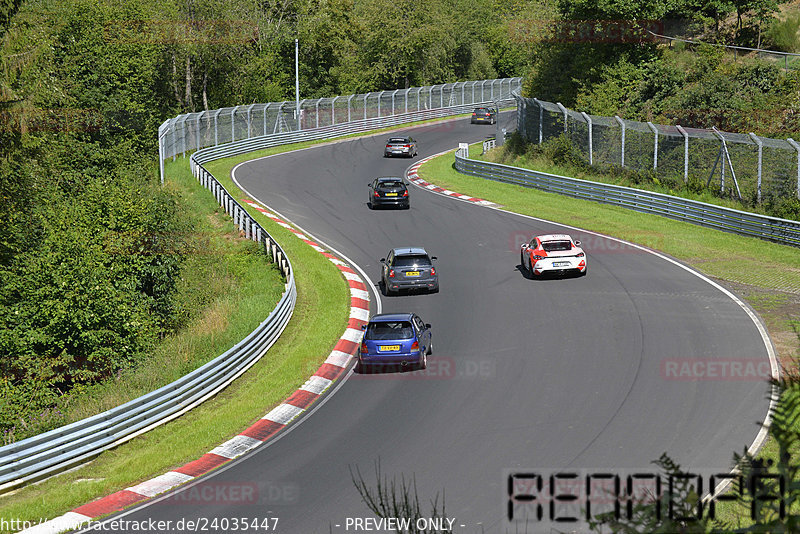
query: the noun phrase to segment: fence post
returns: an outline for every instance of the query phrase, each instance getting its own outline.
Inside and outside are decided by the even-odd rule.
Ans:
[[[762,164],[763,146],[763,142],[752,132],[748,134],[750,137],[756,144],[758,148],[758,156],[757,179],[757,202],[761,204],[762,190]]]
[[[175,123],[177,122],[174,118],[173,121],[171,125],[172,141],[172,161],[174,162],[176,159],[176,144],[177,146],[176,136],[175,129],[176,131]]]
[[[380,91],[379,95],[378,93],[378,99],[377,116],[379,119],[382,115],[381,114],[381,103],[382,97],[385,91]]]
[[[318,128],[319,126],[319,107],[321,99],[317,99],[315,103],[315,127]]]
[[[222,109],[218,109],[214,115],[214,132],[215,145],[216,147],[219,143],[218,138],[218,116]]]
[[[620,124],[621,128],[621,167],[624,168],[625,166],[625,151],[626,131],[626,127],[625,123],[623,119],[616,115],[614,116],[615,120]]]
[[[235,142],[235,114],[238,108],[238,106],[231,109],[231,131],[232,135],[231,142]]]
[[[543,107],[542,102],[535,98],[533,100],[537,105],[539,109],[539,116],[538,139],[538,143],[542,145],[543,139]],[[526,108],[527,110],[527,105]]]
[[[355,94],[351,94],[348,98],[347,103],[348,108],[347,111],[347,121],[351,123],[351,101],[355,96]]]
[[[410,90],[411,89],[405,89],[404,94],[404,113],[408,114],[408,97]]]
[[[200,125],[201,117],[203,113],[207,113],[205,110],[204,112],[198,113],[197,116],[196,124],[195,139],[196,137],[195,149],[196,151],[200,149]]]
[[[186,136],[187,130],[186,123],[190,115],[186,114],[183,119],[181,133],[182,133],[181,138],[181,146],[182,158],[185,158],[186,146]]]
[[[364,120],[368,119],[367,118],[367,101],[370,94],[369,92],[365,94],[364,99]]]
[[[443,97],[444,88],[446,85],[447,84],[442,84],[440,88],[440,109],[443,108],[444,108]]]
[[[654,171],[657,169],[658,155],[658,131],[654,124],[648,121],[647,123],[650,128],[654,134],[654,147],[653,166]]]
[[[590,165],[593,165],[593,126],[591,118],[585,112],[581,112],[582,115],[587,122],[588,126],[588,135],[589,157],[589,161]]]
[[[331,103],[332,118],[331,119],[332,125],[336,125],[335,118],[335,105],[336,101],[341,97],[339,96],[335,96],[337,97],[334,97]]]
[[[392,111],[391,115],[394,116],[395,114],[395,101],[396,93],[400,90],[398,89],[394,91],[393,92],[391,96],[392,96]]]
[[[684,139],[684,182],[688,184],[688,170],[689,148],[689,137],[687,132],[679,125],[677,125],[676,128],[680,132]],[[760,167],[759,172],[760,174]]]
[[[464,106],[465,104],[465,92],[466,80],[465,82],[461,82],[461,105]]]
[[[267,126],[268,114],[268,110],[270,106],[270,103],[267,103],[264,108],[263,113],[263,135],[266,136],[267,134]]]
[[[302,112],[303,106],[305,102],[308,99],[302,99],[299,103],[296,110],[295,110],[297,122],[297,130],[300,131],[302,130]]]
[[[564,134],[567,134],[568,130],[568,110],[559,102],[557,102],[557,105],[562,112],[564,116]]]
[[[251,126],[252,122],[252,118],[251,116],[252,108],[256,105],[255,103],[250,105],[247,109],[247,137],[248,139],[252,137]]]
[[[417,106],[416,111],[419,112],[420,110],[420,104],[421,104],[420,100],[420,96],[422,89],[420,86],[417,91]]]
[[[481,102],[484,102],[485,100],[485,94],[484,87],[487,80],[483,80],[482,82],[481,80]]]
[[[797,182],[797,196],[800,200],[800,145],[795,141],[791,138],[787,138],[787,140],[797,152],[797,173],[798,177]]]

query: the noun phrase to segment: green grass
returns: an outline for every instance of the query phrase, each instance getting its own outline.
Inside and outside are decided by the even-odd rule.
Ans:
[[[705,228],[653,215],[644,214],[617,207],[461,174],[455,170],[453,152],[431,160],[420,168],[419,174],[426,181],[451,190],[497,203],[507,210],[574,226],[627,240],[667,253],[732,288],[761,315],[775,343],[782,364],[796,370],[796,363],[800,357],[800,281],[800,252],[795,248]],[[719,503],[718,516],[729,523],[740,522],[746,525],[749,511],[734,503]],[[759,457],[777,462],[777,446],[771,438],[760,451]],[[478,144],[470,146],[470,158],[478,158],[482,147]],[[800,420],[795,427],[800,434]]]

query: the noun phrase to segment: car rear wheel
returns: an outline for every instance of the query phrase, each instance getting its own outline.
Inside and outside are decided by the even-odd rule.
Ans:
[[[427,368],[427,355],[428,354],[424,353],[423,354],[420,361],[417,366],[418,370],[423,370]]]
[[[433,343],[432,338],[427,349],[427,355],[431,355],[433,350]]]
[[[524,274],[525,273],[530,273],[530,269],[526,266],[523,252],[520,252],[520,263]]]

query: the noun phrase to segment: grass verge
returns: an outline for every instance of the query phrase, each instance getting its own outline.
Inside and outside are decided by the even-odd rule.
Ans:
[[[788,371],[796,372],[800,351],[800,255],[796,248],[697,226],[653,215],[639,213],[622,208],[461,174],[455,170],[453,152],[432,159],[420,168],[419,176],[428,182],[463,194],[488,200],[501,205],[507,210],[585,229],[616,237],[667,253],[709,276],[747,301],[761,316],[774,343],[781,365]],[[716,516],[730,524],[741,522],[747,524],[749,510],[731,501],[718,504]],[[759,453],[759,457],[777,462],[777,446],[770,438]],[[470,158],[479,159],[481,144],[470,146]],[[795,429],[800,434],[800,420]]]
[[[198,457],[242,430],[284,399],[314,373],[327,356],[346,326],[349,308],[349,294],[346,283],[335,266],[288,231],[257,212],[253,215],[281,244],[294,265],[298,297],[293,317],[280,338],[265,356],[243,376],[218,395],[182,417],[103,454],[82,467],[0,498],[0,519],[36,520],[43,517],[53,518],[80,505],[170,470]],[[234,283],[236,296],[212,304],[196,322],[193,339],[165,344],[163,351],[177,353],[175,372],[183,372],[179,365],[192,351],[207,352],[216,356],[240,340],[268,315],[283,290],[283,284],[273,266],[269,266],[269,296],[258,290],[259,280],[247,282],[227,280],[227,287]],[[215,206],[213,198],[195,182],[188,170],[188,158],[166,165],[170,183],[187,189],[186,195],[197,196],[208,204],[203,211],[214,223],[230,221]],[[227,181],[232,162],[218,162],[216,167],[222,180]],[[141,384],[149,384],[151,374],[146,372]],[[227,236],[232,241],[240,240],[237,233]],[[262,264],[260,282],[265,282]],[[201,348],[204,343],[213,347]],[[154,364],[160,363],[155,355]]]

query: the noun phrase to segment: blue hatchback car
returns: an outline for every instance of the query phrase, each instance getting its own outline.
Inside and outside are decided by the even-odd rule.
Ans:
[[[416,369],[425,369],[427,365],[427,356],[432,354],[433,346],[431,332],[431,325],[423,322],[420,317],[413,313],[375,314],[364,328],[364,336],[358,353],[359,365],[359,370],[364,370],[369,367],[381,367],[385,370],[396,368],[404,370],[409,366]]]

